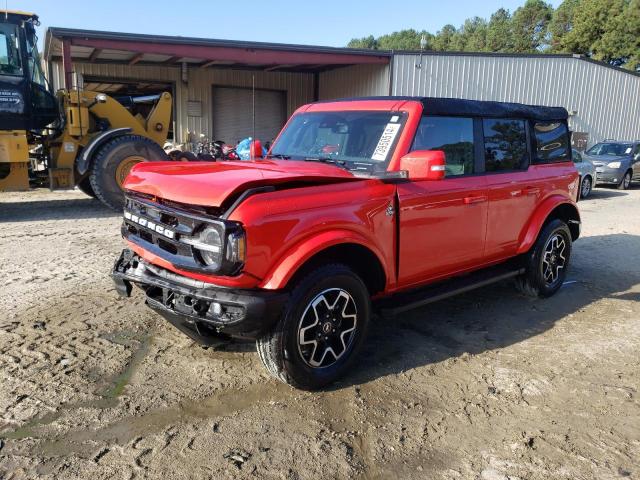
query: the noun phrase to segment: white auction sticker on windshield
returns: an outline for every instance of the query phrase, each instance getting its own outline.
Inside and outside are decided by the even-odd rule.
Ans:
[[[385,161],[388,154],[399,131],[400,127],[400,123],[388,123],[385,128],[373,153],[371,159],[377,161]]]

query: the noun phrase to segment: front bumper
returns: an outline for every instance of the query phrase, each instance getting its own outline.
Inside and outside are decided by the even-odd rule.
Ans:
[[[620,183],[626,170],[624,169],[609,169],[605,167],[597,167],[596,172],[596,179],[595,183],[598,184],[616,185]]]
[[[218,343],[221,337],[233,337],[249,339],[256,339],[271,328],[278,318],[288,297],[287,292],[275,291],[229,289],[182,276],[148,263],[132,251],[125,249],[115,263],[112,273],[116,288],[121,296],[130,297],[132,285],[137,285],[146,293],[146,304],[195,341],[207,345]]]

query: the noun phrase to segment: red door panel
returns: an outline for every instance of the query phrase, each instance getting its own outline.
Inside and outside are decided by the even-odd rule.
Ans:
[[[526,171],[491,174],[486,176],[489,200],[487,234],[485,248],[485,257],[488,262],[506,258],[516,254],[519,244],[520,234],[541,198],[543,186],[535,170],[531,168]]]
[[[440,181],[418,181],[398,184],[400,229],[399,242],[399,286],[407,286],[440,277],[482,264],[488,207],[488,196],[486,188],[486,180],[484,176],[446,178]]]

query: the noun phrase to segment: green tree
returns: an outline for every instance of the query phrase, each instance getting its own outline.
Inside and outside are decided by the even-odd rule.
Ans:
[[[457,28],[450,24],[446,24],[441,30],[437,32],[433,40],[432,45],[434,50],[439,51],[450,51],[453,49],[452,47],[458,34]]]
[[[625,68],[636,71],[640,71],[640,0],[631,0],[626,10],[625,15],[627,26],[626,30],[627,38],[626,51],[627,61],[625,65]]]
[[[422,36],[424,35],[427,41],[426,49],[431,49],[430,43],[433,41],[433,35],[425,31],[417,31],[413,29],[406,29],[408,30],[403,30],[379,37],[377,40],[380,49],[393,50],[420,50],[420,44]]]
[[[607,62],[615,66],[621,66],[627,63],[629,53],[627,47],[630,41],[628,37],[628,20],[627,16],[629,3],[624,0],[617,0],[612,6],[614,10],[610,11],[610,14],[605,24],[603,35],[593,44],[592,51],[593,58]]]
[[[348,48],[371,49],[378,49],[378,43],[374,36],[370,35],[371,36],[359,38],[355,38],[349,41],[347,45]]]
[[[563,50],[567,52],[583,54],[598,60],[606,61],[615,65],[624,64],[629,53],[628,45],[631,40],[627,38],[631,33],[631,28],[626,17],[629,12],[629,0],[581,0],[580,8],[575,11],[572,29],[564,35],[562,42]]]
[[[467,19],[459,31],[457,36],[453,43],[455,49],[460,51],[477,52],[486,51],[487,49],[486,45],[487,29],[487,21],[479,17],[474,17],[471,19]]]
[[[547,43],[547,28],[553,12],[553,8],[542,0],[527,0],[523,6],[518,8],[514,13],[512,20],[512,30],[513,52],[518,53],[535,53],[541,51]]]
[[[567,48],[565,44],[565,36],[573,29],[575,13],[580,7],[582,0],[564,0],[554,12],[548,27],[550,38],[551,49],[555,52],[567,52]]]
[[[640,71],[640,0],[564,0],[555,10],[543,0],[528,0],[512,14],[502,7],[493,13],[488,21],[479,17],[468,18],[459,29],[448,23],[434,35],[423,30],[407,29],[378,37],[370,36],[351,40],[347,46],[357,48],[401,50],[419,50],[422,36],[427,39],[426,49],[438,51],[477,51],[525,53],[536,53],[547,50],[557,53],[578,53],[618,66]]]
[[[486,47],[487,51],[496,52],[510,52],[513,50],[512,39],[511,24],[512,18],[510,12],[503,8],[501,8],[492,14],[487,27],[486,42]]]

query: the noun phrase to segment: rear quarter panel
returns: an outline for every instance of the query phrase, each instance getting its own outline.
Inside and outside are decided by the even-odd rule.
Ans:
[[[540,187],[539,197],[529,219],[522,228],[519,239],[518,253],[524,253],[533,245],[544,222],[553,209],[562,204],[569,204],[578,209],[576,202],[579,188],[579,174],[573,162],[556,163],[532,165],[529,169],[535,179],[536,185]]]

